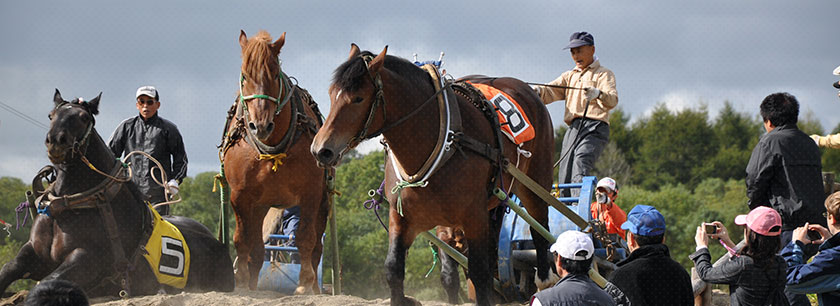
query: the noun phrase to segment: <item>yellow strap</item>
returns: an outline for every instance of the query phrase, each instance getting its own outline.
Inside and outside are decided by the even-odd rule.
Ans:
[[[274,162],[274,166],[273,164],[272,169],[275,173],[276,172],[279,166],[283,164],[281,159],[287,157],[287,154],[283,153],[278,153],[280,154],[260,154],[258,158],[258,160],[273,160]]]
[[[214,181],[212,191],[214,194],[217,190],[217,184],[221,190],[222,189],[224,188],[226,183],[223,176],[219,173],[214,176]]]

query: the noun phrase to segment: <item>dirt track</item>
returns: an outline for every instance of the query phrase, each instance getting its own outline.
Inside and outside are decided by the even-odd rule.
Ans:
[[[159,295],[139,297],[123,300],[110,301],[106,299],[96,299],[90,302],[95,305],[104,306],[149,306],[153,305],[184,306],[235,305],[239,306],[252,305],[389,305],[389,299],[366,300],[359,297],[343,295],[338,296],[324,295],[296,296],[286,296],[272,291],[254,291],[238,290],[234,292],[222,293],[218,292],[200,293],[183,293],[175,295]],[[449,304],[436,301],[429,302],[423,301],[423,305],[443,306]]]

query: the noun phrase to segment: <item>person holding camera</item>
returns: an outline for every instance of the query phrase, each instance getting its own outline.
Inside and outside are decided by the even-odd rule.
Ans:
[[[785,246],[781,253],[787,264],[787,289],[792,292],[801,294],[810,293],[816,293],[820,305],[840,305],[840,223],[838,219],[840,215],[840,192],[836,192],[826,199],[825,204],[826,210],[827,228],[817,224],[807,224],[794,230],[793,237],[794,241]],[[803,251],[804,245],[819,244],[819,253],[808,263]],[[809,232],[819,233],[819,238],[814,239],[810,237]]]
[[[785,283],[785,263],[781,256],[777,255],[781,245],[782,220],[780,214],[773,209],[765,206],[760,206],[750,211],[748,215],[740,215],[735,218],[735,224],[745,226],[744,233],[745,246],[736,252],[735,245],[730,238],[724,225],[718,221],[713,222],[716,228],[715,233],[708,233],[704,224],[697,227],[695,238],[696,246],[696,252],[688,257],[694,261],[696,270],[701,279],[706,282],[716,284],[730,284],[730,302],[732,306],[745,305],[788,305],[788,300],[784,293]],[[712,266],[708,243],[710,237],[719,239],[730,252],[734,252],[733,256],[726,262],[716,267]]]

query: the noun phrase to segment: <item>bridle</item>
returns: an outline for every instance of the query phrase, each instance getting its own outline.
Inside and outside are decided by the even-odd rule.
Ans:
[[[75,139],[71,147],[71,157],[75,157],[75,154],[78,154],[83,157],[86,152],[87,146],[89,141],[89,137],[95,124],[95,118],[91,115],[91,120],[88,125],[84,134],[79,139]],[[65,101],[54,108],[54,111],[65,105],[68,105],[72,107],[80,107],[84,109],[80,104],[75,104]],[[50,114],[49,118],[52,119],[53,114]]]
[[[279,79],[281,87],[280,95],[276,98],[268,95],[262,94],[244,95],[243,93],[245,77],[243,72],[240,72],[240,83],[239,100],[245,112],[245,115],[248,116],[248,109],[245,102],[254,99],[265,99],[274,102],[277,106],[275,112],[275,116],[279,114],[284,106],[289,102],[291,95],[290,93],[292,88],[289,77],[286,76],[278,65],[278,70],[277,79]]]
[[[389,124],[385,124],[387,120],[387,115],[385,106],[385,102],[382,79],[378,71],[375,75],[371,75],[369,66],[374,56],[367,54],[361,56],[365,63],[368,75],[374,87],[373,101],[365,123],[359,133],[351,138],[347,146],[340,155],[342,155],[358,145],[362,141],[376,137],[389,130],[399,125],[415,115],[438,96],[446,90],[453,83],[447,83],[420,105],[411,112],[394,122]],[[381,105],[383,116],[383,127],[371,134],[366,134],[372,123],[375,113]]]
[[[347,146],[342,154],[357,146],[361,142],[368,139],[373,138],[381,134],[384,128],[382,128],[373,134],[367,135],[367,132],[371,125],[376,112],[379,107],[382,106],[383,120],[387,120],[386,111],[384,105],[385,103],[382,80],[379,72],[377,72],[375,76],[370,74],[370,62],[375,58],[371,55],[363,55],[361,56],[365,63],[367,74],[371,81],[374,87],[373,101],[365,123],[359,133],[351,138]]]

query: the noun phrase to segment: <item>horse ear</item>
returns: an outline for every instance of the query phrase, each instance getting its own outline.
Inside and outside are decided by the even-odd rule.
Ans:
[[[388,47],[387,45],[386,45],[381,53],[378,55],[372,60],[371,61],[369,65],[369,69],[371,73],[378,72],[382,67],[383,66],[387,51]]]
[[[350,53],[348,58],[351,59],[358,55],[361,51],[359,47],[354,43],[351,43],[351,48]]]
[[[242,29],[239,38],[239,43],[242,49],[244,50],[246,46],[247,42],[247,37],[245,32]]]
[[[98,108],[102,92],[100,92],[98,96],[97,96],[91,100],[86,102],[87,107],[89,112],[94,115],[98,115]]]
[[[275,42],[270,45],[271,49],[275,52],[274,53],[280,54],[279,53],[285,42],[285,38],[286,32],[283,32],[283,33]]]
[[[54,103],[56,107],[63,103],[64,103],[64,101],[57,87],[54,96]]]

